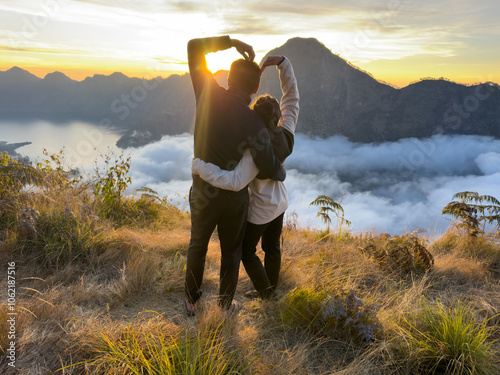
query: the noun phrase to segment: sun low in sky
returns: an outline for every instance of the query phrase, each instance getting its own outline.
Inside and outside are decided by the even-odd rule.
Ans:
[[[19,66],[41,77],[53,71],[60,71],[74,79],[81,80],[96,73],[107,74],[119,71],[129,76],[142,77],[166,76],[187,71],[186,44],[190,38],[209,36],[229,35],[253,45],[259,61],[270,50],[283,44],[292,37],[314,37],[334,52],[379,79],[400,87],[425,77],[444,78],[467,84],[489,81],[500,82],[500,28],[497,23],[500,16],[500,2],[493,0],[474,1],[470,0],[371,0],[311,0],[271,1],[249,0],[192,1],[140,0],[1,0],[0,5],[0,70],[6,70],[13,66]],[[208,55],[208,62],[212,71],[229,68],[230,62],[240,56],[233,50]]]

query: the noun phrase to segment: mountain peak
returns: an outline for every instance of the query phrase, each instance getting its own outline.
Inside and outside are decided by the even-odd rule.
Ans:
[[[109,75],[99,74],[95,74],[91,77],[87,77],[84,81],[106,80],[109,81],[121,81],[125,80],[130,79],[129,77],[124,74],[120,72],[115,72]]]
[[[13,66],[13,67],[7,70],[6,72],[11,74],[28,73],[30,73],[29,72],[23,69],[16,66]]]
[[[13,67],[4,72],[3,77],[8,77],[9,80],[26,81],[31,81],[40,80],[40,78],[34,75],[27,71],[16,66]]]
[[[300,60],[310,65],[313,65],[319,61],[324,60],[328,60],[334,64],[349,65],[349,63],[334,53],[322,43],[315,38],[311,37],[309,38],[295,37],[288,40],[281,46],[270,51],[264,58],[264,60],[267,56],[276,55],[283,55],[291,58],[293,62]]]
[[[49,73],[44,77],[44,81],[57,82],[68,82],[73,81],[73,80],[61,72],[55,71],[56,72]]]
[[[310,47],[324,48],[325,49],[329,50],[325,45],[315,38],[313,37],[306,38],[302,37],[294,37],[287,40],[287,42],[281,47],[286,46],[302,46],[306,45]]]
[[[288,40],[279,48],[283,48],[297,50],[306,50],[310,52],[331,54],[335,56],[331,50],[317,39],[312,37],[307,38],[301,37],[295,37]]]
[[[124,74],[120,72],[116,72],[112,73],[109,77],[115,79],[128,79],[129,77]]]
[[[109,75],[100,74],[96,73],[92,77],[88,76],[82,82],[86,84],[92,84],[90,85],[98,84],[102,84],[107,85],[112,84],[126,84],[130,80],[134,80],[137,78],[130,78],[124,74],[120,72],[115,72]]]
[[[109,75],[99,74],[94,74],[92,78],[117,79],[127,79],[128,77],[124,74],[120,72],[115,72]],[[87,78],[89,78],[88,76]]]

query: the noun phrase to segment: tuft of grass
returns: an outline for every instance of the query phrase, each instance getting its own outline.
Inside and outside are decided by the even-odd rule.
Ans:
[[[449,254],[443,254],[436,257],[436,266],[430,275],[433,275],[437,286],[441,284],[443,288],[453,285],[461,285],[471,287],[474,285],[479,287],[488,281],[489,274],[487,266],[481,261],[467,257],[459,256],[447,253]]]
[[[448,307],[439,302],[432,304],[425,302],[420,310],[404,319],[402,326],[406,343],[405,350],[407,350],[411,361],[415,363],[420,372],[428,374],[487,375],[499,374],[500,367],[493,348],[494,341],[490,339],[494,328],[488,326],[487,321],[478,321],[468,306],[459,301],[454,306]]]
[[[498,278],[500,275],[500,244],[498,240],[491,236],[469,237],[461,236],[454,231],[449,231],[433,243],[433,248],[435,252],[447,254],[451,253],[460,257],[466,258],[478,261],[482,263],[488,271]]]
[[[84,361],[67,367],[76,367],[83,366],[94,374],[134,374],[169,375],[208,374],[212,375],[249,374],[252,361],[238,348],[232,347],[230,338],[223,334],[222,324],[209,331],[197,331],[187,328],[181,329],[174,325],[157,319],[144,324],[140,322],[111,330],[109,326],[105,327],[90,327],[84,341],[84,345],[76,344],[78,350],[84,350],[90,358]]]
[[[309,328],[313,328],[319,325],[321,318],[322,303],[329,297],[325,290],[319,291],[305,287],[303,288],[296,288],[287,293],[282,304],[282,315],[285,323],[290,324],[297,324]]]
[[[152,286],[160,276],[159,269],[159,261],[148,254],[137,254],[130,259],[127,263],[124,262],[122,267],[120,270],[120,277],[111,287],[112,292],[118,300],[123,300],[129,295],[143,291],[143,290]]]
[[[165,198],[160,198],[157,193],[153,191],[153,193],[143,194],[136,196],[125,196],[110,202],[101,199],[97,196],[96,204],[101,216],[105,219],[110,219],[118,227],[129,226],[139,228],[148,228],[155,230],[167,228],[171,228],[180,222],[187,219],[187,214],[181,211]]]
[[[73,211],[68,209],[63,212],[59,212],[55,210],[50,210],[42,211],[38,218],[36,228],[38,235],[36,241],[28,241],[25,245],[33,251],[42,255],[43,259],[43,263],[50,267],[54,266],[57,268],[68,262],[82,259],[88,262],[104,252],[105,248],[105,243],[103,240],[103,229],[93,220],[88,218],[76,216]]]

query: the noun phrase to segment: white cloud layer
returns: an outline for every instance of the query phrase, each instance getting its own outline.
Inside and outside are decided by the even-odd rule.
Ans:
[[[469,136],[437,136],[424,140],[404,139],[397,142],[377,144],[360,144],[349,142],[345,137],[333,137],[326,139],[313,139],[299,133],[296,138],[294,152],[286,162],[287,172],[286,185],[289,193],[290,205],[288,212],[296,211],[300,223],[304,226],[319,227],[322,223],[315,217],[317,210],[308,204],[319,194],[326,194],[338,201],[342,200],[346,218],[352,222],[352,229],[356,232],[371,230],[396,234],[422,228],[432,235],[436,235],[444,231],[450,223],[450,218],[441,215],[442,209],[458,191],[470,190],[500,198],[500,141],[489,137]],[[161,141],[133,151],[131,172],[134,188],[148,186],[165,195],[186,203],[183,197],[187,194],[191,183],[190,166],[193,150],[192,135],[165,136]]]

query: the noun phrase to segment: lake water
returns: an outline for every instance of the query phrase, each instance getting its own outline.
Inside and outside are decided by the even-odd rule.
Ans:
[[[43,156],[43,149],[45,149],[51,154],[55,153],[64,148],[65,159],[68,165],[77,168],[82,168],[91,164],[103,154],[110,152],[120,152],[115,143],[121,135],[108,129],[101,129],[95,124],[86,122],[76,121],[65,123],[54,123],[46,121],[0,121],[0,141],[5,141],[9,143],[31,142],[31,144],[23,146],[17,149],[17,152],[22,155],[27,156],[34,162],[40,161]]]

